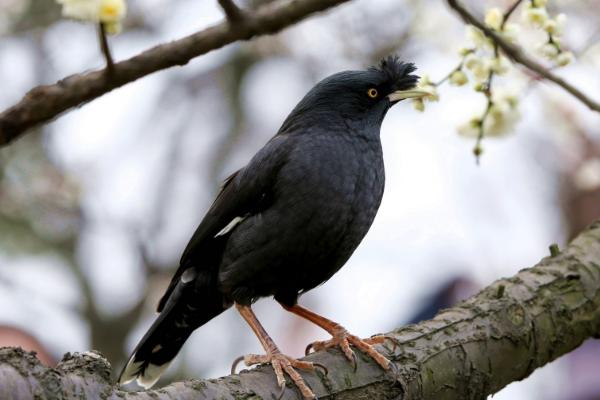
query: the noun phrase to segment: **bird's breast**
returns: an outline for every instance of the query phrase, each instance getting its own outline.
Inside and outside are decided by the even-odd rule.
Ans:
[[[277,186],[276,203],[285,210],[289,220],[305,227],[312,233],[327,236],[339,236],[345,233],[362,238],[370,226],[381,201],[384,185],[384,173],[381,146],[378,140],[369,141],[355,137],[324,136],[314,138],[293,152],[279,175]]]

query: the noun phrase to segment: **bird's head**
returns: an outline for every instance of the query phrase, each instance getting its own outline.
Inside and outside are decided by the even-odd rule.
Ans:
[[[388,110],[403,99],[422,97],[430,93],[415,88],[419,77],[412,74],[417,68],[413,64],[399,61],[398,57],[391,56],[384,59],[377,65],[362,71],[344,71],[330,76],[315,85],[305,96],[288,117],[279,132],[294,130],[298,128],[305,128],[315,125],[326,127],[334,125],[344,129],[348,127],[363,131],[367,129],[378,134],[381,124]]]

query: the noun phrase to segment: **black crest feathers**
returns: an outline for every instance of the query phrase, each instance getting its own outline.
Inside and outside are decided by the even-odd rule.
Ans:
[[[390,55],[380,61],[378,65],[370,67],[369,69],[384,74],[389,81],[394,83],[397,89],[411,89],[416,85],[419,79],[419,76],[410,74],[416,70],[414,63],[407,63],[400,61],[398,56],[392,56]]]

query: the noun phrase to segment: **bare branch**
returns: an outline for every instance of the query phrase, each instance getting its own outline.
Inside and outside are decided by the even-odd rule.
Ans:
[[[32,127],[49,121],[66,111],[82,105],[119,87],[155,72],[178,65],[184,65],[194,58],[239,40],[247,40],[256,36],[275,33],[315,13],[336,6],[350,0],[287,0],[267,4],[252,12],[245,13],[244,18],[233,24],[224,22],[178,40],[157,46],[131,58],[114,64],[114,70],[109,80],[105,69],[72,75],[61,80],[55,84],[36,87],[29,92],[15,105],[0,113],[0,146],[6,145]]]
[[[587,96],[587,95],[528,56],[518,47],[504,40],[499,34],[488,27],[476,17],[472,14],[457,0],[446,0],[450,7],[456,11],[466,23],[473,25],[480,29],[500,47],[509,58],[522,65],[544,78],[558,85],[582,102],[593,111],[600,112],[600,104]]]
[[[320,399],[352,399],[356,398],[414,400],[440,398],[455,400],[471,398],[482,399],[497,392],[510,383],[528,377],[533,371],[577,347],[587,338],[600,336],[600,221],[597,221],[561,251],[552,250],[552,255],[543,259],[535,267],[523,270],[513,277],[497,281],[476,295],[450,309],[443,310],[433,319],[389,333],[391,341],[379,349],[393,362],[394,368],[386,373],[369,358],[358,353],[356,371],[340,351],[320,352],[309,355],[306,359],[327,366],[328,375],[317,372],[300,372]],[[100,398],[112,400],[220,399],[275,398],[279,390],[271,367],[262,367],[236,375],[210,380],[193,380],[171,384],[160,389],[133,393],[124,392],[110,382],[110,366],[102,357],[93,353],[69,355],[54,369],[44,368],[30,353],[8,348],[0,350],[0,398],[31,399],[38,393],[50,393],[52,398],[72,398],[75,392],[83,400]],[[283,399],[300,399],[300,394],[290,385],[284,393]],[[390,310],[391,319],[397,314]]]
[[[228,20],[232,23],[237,22],[243,18],[243,14],[241,9],[235,4],[233,0],[218,0],[219,3],[226,15]]]

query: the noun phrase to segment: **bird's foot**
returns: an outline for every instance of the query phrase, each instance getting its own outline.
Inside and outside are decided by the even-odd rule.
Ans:
[[[384,370],[389,370],[391,362],[376,350],[373,346],[377,344],[381,344],[388,338],[383,335],[372,336],[371,338],[363,339],[349,333],[343,326],[337,325],[331,328],[332,339],[324,341],[317,341],[308,345],[306,349],[307,356],[311,349],[318,351],[334,347],[339,346],[348,360],[352,362],[355,369],[357,368],[356,356],[350,346],[351,344],[375,360]]]
[[[243,357],[244,363],[248,366],[260,364],[271,364],[275,373],[278,385],[284,390],[286,382],[284,372],[288,374],[305,399],[315,399],[316,397],[296,369],[310,370],[314,370],[316,365],[311,362],[298,360],[288,356],[278,351],[273,351],[263,355],[250,354]]]

